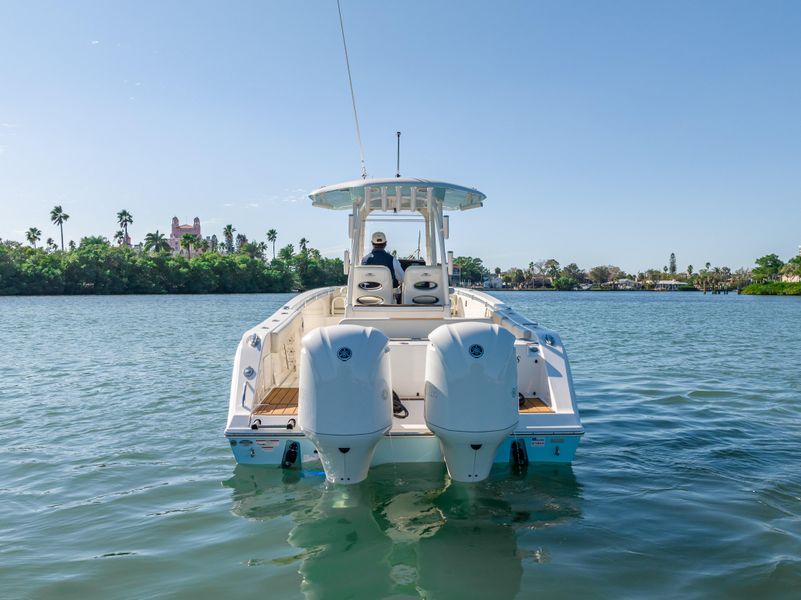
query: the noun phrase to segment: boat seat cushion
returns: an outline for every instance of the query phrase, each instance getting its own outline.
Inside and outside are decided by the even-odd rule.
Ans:
[[[387,267],[378,265],[360,265],[352,267],[353,287],[353,305],[382,305],[394,303],[394,297],[391,273]]]
[[[402,300],[403,304],[424,305],[443,305],[448,288],[442,281],[442,270],[441,266],[417,265],[411,265],[405,270]]]

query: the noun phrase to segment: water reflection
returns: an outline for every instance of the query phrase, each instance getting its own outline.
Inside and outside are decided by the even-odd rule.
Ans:
[[[295,523],[287,542],[302,551],[299,568],[303,593],[310,600],[354,598],[491,598],[512,599],[519,593],[524,566],[539,558],[518,549],[517,532],[568,523],[580,517],[581,490],[570,466],[531,468],[524,475],[496,468],[491,477],[480,485],[451,483],[441,465],[387,465],[372,469],[368,480],[355,486],[340,487],[326,484],[322,475],[287,476],[277,469],[239,465],[225,485],[233,489],[233,512],[246,518],[269,519],[290,515]]]

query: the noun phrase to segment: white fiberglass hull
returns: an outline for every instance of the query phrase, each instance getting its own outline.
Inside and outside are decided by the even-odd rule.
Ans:
[[[455,289],[449,307],[413,306],[373,307],[343,315],[341,300],[344,288],[325,288],[301,294],[263,322],[244,334],[235,357],[225,434],[237,463],[319,471],[325,467],[327,478],[352,484],[368,474],[361,469],[351,474],[347,469],[360,452],[370,466],[392,463],[449,463],[442,444],[494,447],[491,464],[571,463],[584,431],[578,413],[568,359],[559,335],[519,315],[499,300],[478,291]],[[353,331],[379,330],[385,338],[382,366],[359,366],[361,358],[378,352],[362,350]],[[353,445],[358,436],[383,430],[375,446],[362,450]],[[449,469],[460,480],[458,470],[465,451],[461,446],[456,457],[451,449]],[[492,361],[502,354],[495,342],[503,339],[503,359],[495,363],[497,380],[491,379]],[[436,331],[461,332],[444,345]],[[402,404],[401,415],[393,407],[384,408],[390,394]],[[337,452],[348,453],[348,465],[336,466]],[[486,461],[479,474],[463,480],[481,481],[488,470]],[[324,344],[310,344],[323,329],[327,332]],[[470,330],[488,337],[468,340]],[[351,436],[341,448],[336,435]],[[314,435],[322,433],[332,438],[314,442]],[[486,372],[477,369],[487,357]],[[328,451],[327,463],[318,453]],[[389,422],[380,416],[390,410]],[[432,360],[437,351],[442,359]]]
[[[322,466],[318,453],[313,443],[304,434],[245,432],[236,434],[227,433],[236,462],[240,464],[281,466],[289,443],[298,442],[300,449],[298,459],[291,467],[320,471]],[[529,464],[571,463],[584,432],[562,433],[551,433],[537,434],[513,434],[500,444],[493,462],[507,464],[512,462],[511,444],[517,439],[525,445]],[[401,435],[387,435],[378,443],[370,466],[395,463],[444,463],[439,439],[432,434],[415,436]]]

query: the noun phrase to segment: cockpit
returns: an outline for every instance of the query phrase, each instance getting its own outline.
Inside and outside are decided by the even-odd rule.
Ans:
[[[320,188],[310,194],[313,206],[337,210],[349,210],[348,231],[351,247],[345,252],[344,263],[348,281],[346,312],[350,314],[382,308],[403,307],[411,310],[427,308],[446,312],[450,311],[449,278],[453,271],[453,253],[446,251],[445,241],[449,238],[449,217],[443,213],[450,210],[466,210],[482,206],[485,196],[477,190],[452,184],[421,179],[393,178],[360,180]],[[385,248],[378,258],[372,256],[377,232],[383,234]],[[396,287],[397,273],[392,266],[395,259],[402,270],[402,280]],[[410,239],[416,239],[416,247],[408,248]]]

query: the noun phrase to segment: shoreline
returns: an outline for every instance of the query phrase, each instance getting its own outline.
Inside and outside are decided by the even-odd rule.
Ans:
[[[666,290],[642,289],[611,289],[561,290],[554,288],[543,287],[541,288],[499,288],[495,289],[479,288],[466,288],[474,291],[493,292],[571,292],[575,293],[596,292],[604,292],[627,293],[636,292],[659,293],[692,292],[704,292],[698,288],[688,289]],[[714,293],[720,294],[729,293],[736,293],[737,289],[731,289],[727,292],[723,290]],[[713,293],[710,289],[707,294]]]
[[[309,290],[296,290],[292,291],[236,291],[214,292],[179,292],[89,293],[69,294],[71,293],[49,294],[0,294],[0,299],[7,298],[76,298],[83,297],[87,298],[106,297],[160,297],[171,296],[175,297],[190,296],[227,296],[244,295],[248,296],[261,295],[281,295],[294,296]],[[560,290],[548,288],[516,289],[499,289],[467,288],[466,289],[488,293],[527,292],[536,292],[605,293],[659,293],[696,292],[702,295],[726,295],[777,296],[801,296],[801,292],[797,293],[762,293],[731,290],[727,293],[723,291],[715,292],[709,291],[705,294],[700,290],[605,290],[601,289],[587,290]]]

